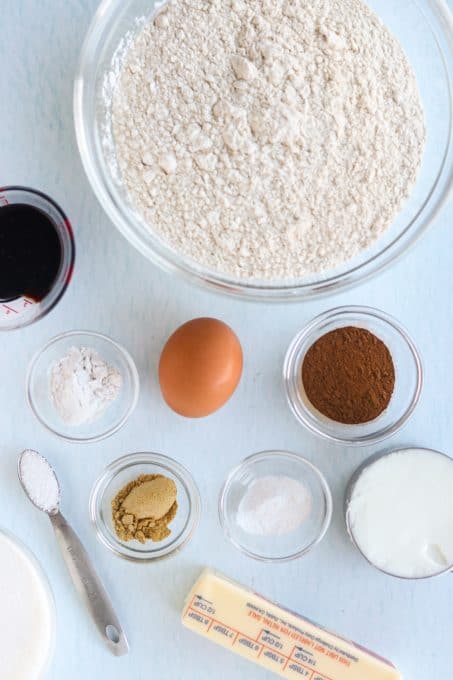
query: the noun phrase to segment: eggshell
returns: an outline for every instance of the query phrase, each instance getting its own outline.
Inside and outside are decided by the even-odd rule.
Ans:
[[[198,318],[185,323],[169,338],[161,354],[159,366],[159,379],[162,393],[166,402],[176,412],[184,417],[195,418],[207,416],[220,408],[230,399],[237,387],[241,377],[243,364],[242,348],[236,335],[228,325],[214,318]]]

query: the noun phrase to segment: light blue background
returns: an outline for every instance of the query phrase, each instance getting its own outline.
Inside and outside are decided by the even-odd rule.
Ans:
[[[77,152],[72,119],[72,83],[80,45],[97,2],[93,0],[0,0],[0,184],[26,184],[49,192],[67,212],[75,228],[78,250],[75,277],[66,297],[52,314],[34,327],[0,336],[0,524],[13,531],[33,549],[51,579],[58,609],[58,635],[50,680],[101,679],[230,680],[268,678],[266,672],[182,629],[178,620],[184,597],[203,565],[213,566],[278,601],[396,661],[407,680],[451,680],[453,663],[452,629],[453,591],[449,577],[413,584],[390,579],[373,570],[354,552],[345,534],[341,509],[343,492],[349,476],[372,449],[347,450],[324,444],[303,431],[289,412],[282,391],[280,373],[285,350],[295,333],[314,315],[338,304],[364,304],[379,307],[396,316],[410,330],[423,356],[427,376],[421,402],[409,425],[389,443],[430,446],[453,454],[452,392],[453,374],[452,267],[453,241],[451,204],[439,217],[429,232],[405,258],[378,278],[345,294],[307,304],[276,306],[243,304],[192,289],[154,268],[118,234],[99,207],[85,178]],[[222,537],[217,518],[217,495],[228,470],[249,453],[278,446],[299,452],[318,464],[332,484],[335,517],[326,539],[312,554],[296,562],[276,567],[255,563],[235,551]],[[24,375],[32,353],[54,334],[79,327],[105,332],[124,344],[136,359],[143,383],[139,406],[127,426],[112,439],[90,446],[65,445],[46,433],[33,419],[24,400]],[[88,519],[88,499],[92,484],[106,464],[123,453],[142,450],[160,451],[176,458],[191,469],[202,491],[204,510],[199,530],[189,547],[170,561],[144,566],[122,562],[97,542]],[[168,411],[159,396],[155,367],[165,339],[181,322],[199,315],[216,315],[231,324],[242,340],[246,357],[244,378],[235,398],[219,413],[203,421],[185,421]],[[123,659],[112,658],[103,646],[75,594],[58,553],[48,521],[26,501],[16,480],[16,455],[25,447],[37,448],[53,462],[63,485],[63,509],[83,538],[112,595],[131,642],[131,653]]]

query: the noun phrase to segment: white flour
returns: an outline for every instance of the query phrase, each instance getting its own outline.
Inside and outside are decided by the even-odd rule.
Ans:
[[[114,92],[112,121],[119,168],[133,204],[161,237],[179,252],[215,270],[240,278],[283,279],[299,278],[334,267],[371,245],[393,221],[416,179],[424,147],[423,114],[415,77],[400,44],[361,0],[171,0],[132,42]]]
[[[50,391],[52,400],[59,415],[66,424],[76,426],[95,421],[101,417],[111,402],[117,398],[122,385],[121,375],[115,367],[108,365],[94,349],[83,347],[71,347],[66,355],[52,365],[50,376]]]

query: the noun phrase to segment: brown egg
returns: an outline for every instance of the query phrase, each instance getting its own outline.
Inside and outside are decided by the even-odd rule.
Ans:
[[[236,335],[228,325],[214,318],[198,318],[185,323],[169,338],[161,354],[159,366],[159,379],[162,393],[166,402],[175,412],[186,417],[195,418],[207,416],[217,410],[227,402],[233,394],[241,378],[243,362],[242,348]]]

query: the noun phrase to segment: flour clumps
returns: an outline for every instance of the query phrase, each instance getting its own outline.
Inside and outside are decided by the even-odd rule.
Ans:
[[[229,0],[169,0],[156,17],[139,32],[127,51],[112,101],[112,123],[118,166],[132,203],[153,231],[178,252],[213,270],[241,279],[297,279],[324,271],[346,262],[371,245],[390,226],[414,184],[421,163],[425,138],[423,114],[415,76],[400,44],[362,0]]]
[[[119,395],[122,385],[122,376],[115,367],[108,364],[103,359],[94,349],[83,347],[71,347],[65,356],[52,364],[50,372],[50,392],[53,403],[61,419],[68,425],[77,426],[95,421],[102,417],[107,408]]]

